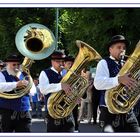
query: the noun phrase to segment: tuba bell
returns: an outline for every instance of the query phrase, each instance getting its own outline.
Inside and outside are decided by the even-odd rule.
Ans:
[[[62,90],[57,93],[52,93],[49,98],[47,103],[48,109],[49,114],[55,119],[67,117],[72,111],[77,104],[77,100],[81,98],[85,92],[85,91],[89,85],[88,80],[81,76],[80,74],[83,68],[84,68],[88,65],[90,61],[94,60],[101,59],[101,57],[92,47],[85,43],[81,41],[77,40],[76,43],[79,48],[79,52],[75,60],[73,65],[64,77],[62,78],[61,83],[67,83],[71,86],[72,90],[72,93],[69,94],[69,96],[65,94],[66,93]]]
[[[25,56],[25,57],[22,64],[21,63],[21,68],[17,74],[18,76],[21,72],[25,73],[26,77],[25,77],[27,81],[28,79],[28,84],[27,86],[20,89],[18,88],[14,89],[13,93],[12,94],[8,93],[0,93],[0,97],[3,98],[10,99],[14,99],[19,98],[23,96],[28,93],[32,86],[33,82],[29,69],[34,61],[35,60],[40,60],[45,58],[52,54],[56,47],[56,43],[55,38],[53,34],[46,26],[36,23],[31,23],[24,26],[17,32],[16,36],[15,41],[17,48],[21,54]]]
[[[114,114],[123,113],[121,114],[129,112],[134,106],[136,104],[140,97],[140,41],[139,41],[136,46],[135,50],[134,51],[131,55],[127,60],[126,62],[120,71],[118,75],[124,75],[126,73],[130,73],[130,76],[135,79],[138,83],[138,84],[135,89],[130,89],[126,88],[123,84],[118,84],[120,85],[116,87],[106,91],[107,93],[105,95],[105,101],[109,111]]]

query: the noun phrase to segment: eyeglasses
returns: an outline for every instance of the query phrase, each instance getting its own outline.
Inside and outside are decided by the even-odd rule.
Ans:
[[[13,64],[14,68],[16,66],[20,66],[20,64]]]

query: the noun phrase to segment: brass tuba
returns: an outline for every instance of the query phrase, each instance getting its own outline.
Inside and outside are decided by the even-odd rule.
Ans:
[[[40,24],[35,23],[31,23],[24,26],[17,32],[16,36],[15,41],[17,48],[21,54],[25,56],[24,60],[21,66],[21,70],[17,73],[17,76],[20,72],[24,72],[27,76],[24,78],[28,79],[28,83],[27,87],[24,87],[20,89],[18,88],[14,89],[14,90],[12,94],[8,93],[0,93],[0,97],[3,98],[10,99],[14,99],[19,98],[23,96],[28,93],[32,86],[33,82],[29,69],[34,61],[32,60],[40,60],[45,58],[52,54],[55,49],[56,45],[56,43],[55,38],[52,32],[45,26]]]
[[[140,97],[140,41],[139,41],[136,46],[135,50],[134,51],[128,59],[120,71],[118,75],[124,75],[126,73],[130,73],[130,76],[136,80],[137,80],[138,84],[136,88],[131,90],[127,88],[122,84],[116,87],[106,91],[107,93],[105,95],[105,101],[109,111],[114,114],[122,113],[126,113],[130,111],[134,106],[136,104]]]
[[[62,90],[57,93],[53,93],[49,96],[47,107],[48,105],[48,111],[51,116],[56,119],[61,118],[63,118],[69,115],[77,104],[77,100],[82,97],[89,84],[88,83],[87,79],[86,79],[81,76],[80,77],[81,70],[87,66],[90,61],[98,59],[101,59],[101,56],[91,47],[87,44],[81,41],[77,40],[76,43],[79,48],[79,52],[75,60],[73,65],[61,81],[61,83],[69,83],[72,88],[72,92],[69,96],[65,94],[66,93]]]

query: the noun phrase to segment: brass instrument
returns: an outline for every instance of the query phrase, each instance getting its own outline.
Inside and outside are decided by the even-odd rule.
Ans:
[[[48,111],[51,116],[55,119],[67,117],[72,111],[77,104],[77,100],[81,98],[85,92],[89,84],[87,79],[86,79],[80,75],[82,69],[86,67],[90,61],[98,59],[101,59],[101,57],[92,47],[85,43],[81,41],[77,40],[76,43],[79,48],[79,52],[75,60],[73,65],[61,81],[61,83],[68,83],[71,87],[73,92],[68,95],[62,90],[57,93],[52,93],[49,98],[48,101]]]
[[[126,73],[130,73],[130,76],[135,79],[138,83],[138,84],[135,89],[131,89],[131,90],[127,88],[122,84],[118,84],[120,85],[116,87],[106,91],[108,93],[105,93],[105,101],[109,111],[114,114],[122,113],[126,113],[130,111],[134,106],[136,104],[140,97],[140,41],[139,41],[136,46],[136,47],[134,51],[131,55],[127,60],[126,62],[120,71],[118,75],[124,75]]]
[[[13,93],[12,94],[8,93],[0,93],[0,97],[3,98],[10,99],[14,99],[19,98],[23,96],[28,93],[32,86],[33,82],[29,69],[34,61],[32,60],[40,60],[45,58],[52,54],[55,49],[56,45],[55,38],[52,32],[45,26],[40,24],[35,23],[31,23],[24,26],[17,32],[15,40],[17,48],[21,54],[25,56],[24,60],[21,66],[21,71],[18,72],[17,71],[17,75],[22,71],[23,72],[28,76],[25,77],[28,82],[27,86],[19,89],[19,88],[14,89]]]

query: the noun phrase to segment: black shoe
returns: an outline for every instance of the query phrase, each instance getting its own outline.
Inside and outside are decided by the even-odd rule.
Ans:
[[[36,118],[38,116],[34,114],[33,116],[32,114],[32,118]]]
[[[43,118],[42,115],[39,115],[38,118],[41,119]]]
[[[96,125],[97,123],[97,121],[95,121],[94,120],[93,125]]]

